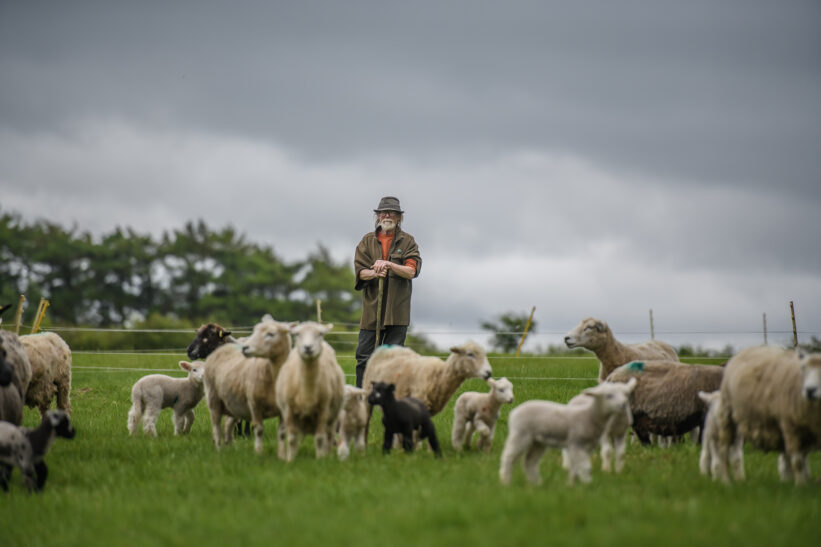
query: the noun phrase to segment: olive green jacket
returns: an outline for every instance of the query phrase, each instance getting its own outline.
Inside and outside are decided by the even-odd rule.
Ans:
[[[354,261],[355,277],[355,290],[362,291],[363,311],[359,329],[376,330],[376,319],[378,286],[378,277],[368,281],[360,280],[360,272],[364,269],[370,269],[376,261],[382,258],[382,248],[375,231],[364,235],[356,249]],[[409,325],[412,287],[412,281],[389,272],[384,282],[381,327],[388,325]],[[402,265],[409,259],[416,260],[416,277],[421,272],[422,261],[417,244],[412,236],[397,227],[388,255],[388,261]]]

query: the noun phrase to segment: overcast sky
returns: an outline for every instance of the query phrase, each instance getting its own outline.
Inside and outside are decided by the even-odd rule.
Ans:
[[[536,305],[534,345],[561,344],[563,334],[588,315],[607,320],[619,339],[630,342],[649,338],[649,309],[653,309],[657,339],[708,347],[747,346],[762,342],[762,314],[767,313],[771,344],[790,341],[789,301],[795,302],[801,342],[821,334],[821,6],[817,0],[492,1],[157,2],[0,1],[0,211],[20,213],[28,220],[44,218],[99,235],[122,225],[155,235],[200,218],[215,230],[229,224],[289,260],[303,258],[321,243],[339,260],[352,261],[355,244],[372,226],[372,211],[382,195],[397,195],[406,211],[404,227],[418,240],[425,265],[414,284],[413,329],[455,342],[471,338],[486,342],[478,323],[506,312],[527,313]]]

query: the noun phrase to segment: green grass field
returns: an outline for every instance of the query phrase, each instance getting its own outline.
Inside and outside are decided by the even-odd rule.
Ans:
[[[78,433],[74,441],[57,440],[46,460],[51,471],[43,493],[27,495],[18,470],[14,471],[9,493],[0,496],[0,546],[77,545],[278,545],[637,545],[817,545],[821,521],[821,485],[817,482],[801,488],[779,482],[775,455],[746,451],[747,482],[728,486],[711,482],[698,473],[699,446],[683,444],[667,449],[629,444],[623,474],[605,475],[595,466],[592,484],[568,487],[558,452],[548,452],[542,462],[543,486],[531,487],[518,467],[511,487],[500,486],[498,468],[510,405],[503,408],[492,453],[456,453],[450,446],[453,401],[434,419],[445,457],[437,461],[428,451],[380,453],[382,429],[377,409],[366,455],[353,454],[348,461],[314,459],[312,439],[307,438],[296,461],[287,465],[276,458],[275,420],[266,421],[265,454],[257,457],[250,440],[240,439],[218,453],[212,445],[207,407],[200,403],[191,435],[174,438],[169,409],[159,417],[159,438],[129,437],[125,426],[132,383],[150,369],[181,376],[177,363],[184,355],[105,355],[74,353],[72,418]],[[598,362],[593,358],[545,359],[490,357],[495,376],[512,379],[517,404],[534,397],[565,402],[580,390],[594,384]],[[353,383],[353,357],[340,355],[340,362]],[[471,379],[461,389],[486,391],[485,383]],[[36,426],[39,413],[27,408],[24,425]],[[821,470],[821,459],[815,453],[810,466]]]

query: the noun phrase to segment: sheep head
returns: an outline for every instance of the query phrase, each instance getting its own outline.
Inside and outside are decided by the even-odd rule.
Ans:
[[[799,352],[798,356],[801,368],[802,382],[802,395],[809,401],[817,401],[821,400],[821,353],[809,353]]]
[[[494,398],[502,403],[508,404],[514,402],[513,385],[507,378],[504,377],[497,380],[490,378],[487,381],[490,386]]]
[[[590,317],[585,319],[576,327],[567,333],[564,339],[566,346],[571,349],[579,347],[593,351],[600,348],[605,347],[611,335],[608,324],[604,321]]]
[[[607,415],[629,412],[629,399],[630,393],[635,389],[637,382],[636,378],[632,377],[627,383],[611,382],[604,382],[596,386],[586,389],[581,393],[592,396],[603,411]]]
[[[332,324],[322,324],[310,321],[301,323],[291,327],[290,330],[294,337],[294,346],[298,352],[303,361],[312,362],[319,358],[322,352],[324,336],[334,328]]]
[[[198,383],[202,383],[204,375],[205,369],[204,363],[193,363],[185,361],[179,361],[180,368],[188,372],[188,377]]]
[[[245,357],[259,357],[274,360],[281,357],[284,358],[289,353],[291,348],[290,331],[294,324],[283,323],[272,320],[264,320],[255,325],[253,332],[242,347],[242,352]]]
[[[395,400],[395,384],[378,381],[371,383],[372,389],[367,398],[367,402],[372,405],[381,405],[386,401],[391,401]]]
[[[451,354],[447,361],[454,369],[459,374],[467,378],[474,377],[488,380],[492,375],[492,369],[483,348],[479,344],[469,341],[462,345],[450,348]]]
[[[197,331],[194,339],[187,348],[187,354],[190,359],[204,359],[220,346],[231,340],[231,331],[226,330],[217,323],[208,323],[200,327]]]

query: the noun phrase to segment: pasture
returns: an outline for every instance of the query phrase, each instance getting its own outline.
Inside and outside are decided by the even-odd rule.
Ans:
[[[518,466],[511,487],[501,487],[498,478],[499,458],[507,431],[506,418],[512,406],[503,406],[492,453],[457,453],[449,446],[454,398],[434,420],[445,457],[438,461],[428,452],[381,454],[381,411],[375,411],[366,455],[353,454],[348,461],[314,459],[312,438],[306,439],[296,461],[287,465],[276,458],[275,420],[266,421],[264,455],[256,456],[251,440],[239,439],[218,453],[211,442],[209,414],[203,401],[198,407],[190,436],[174,437],[170,410],[164,410],[157,424],[159,438],[129,437],[125,428],[132,384],[139,378],[154,371],[182,377],[177,364],[184,354],[144,355],[75,353],[71,399],[77,437],[72,441],[58,439],[46,459],[51,472],[43,493],[29,496],[23,488],[19,470],[14,471],[8,494],[0,495],[0,546],[76,545],[220,545],[227,541],[239,545],[570,545],[817,545],[821,510],[821,485],[816,481],[801,489],[779,481],[775,455],[746,451],[747,482],[728,486],[714,483],[698,473],[699,446],[687,443],[664,449],[629,443],[623,475],[603,475],[594,456],[593,483],[568,487],[558,452],[548,452],[540,465],[545,484],[537,488],[527,484]],[[534,397],[565,402],[582,389],[594,385],[597,372],[596,358],[516,358],[489,356],[496,377],[506,376],[512,380],[517,404]],[[339,354],[349,384],[353,382],[353,357]],[[470,379],[460,390],[487,391],[484,382]],[[38,412],[26,408],[25,425],[33,427],[40,421]],[[816,453],[810,460],[816,475],[821,468],[821,457]]]

